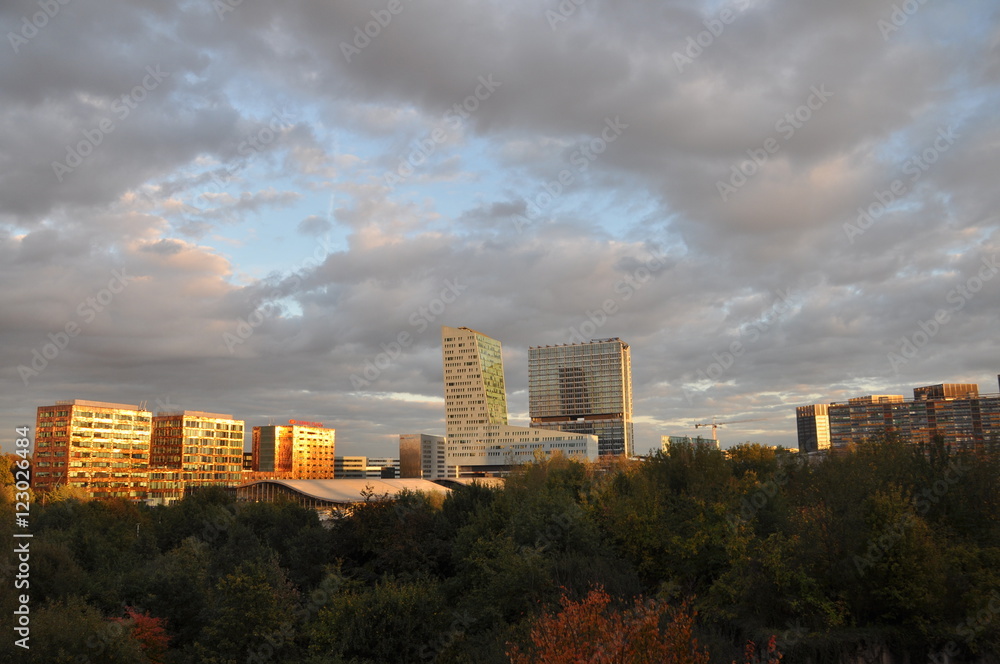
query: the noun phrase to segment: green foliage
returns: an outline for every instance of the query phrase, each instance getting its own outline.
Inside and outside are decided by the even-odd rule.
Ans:
[[[50,603],[37,610],[31,617],[30,649],[26,650],[14,646],[11,638],[4,638],[0,643],[0,661],[33,664],[75,664],[79,662],[100,662],[104,664],[153,664],[146,654],[142,641],[134,637],[131,625],[105,617],[101,612],[77,596],[70,596],[65,599]]]
[[[200,661],[209,664],[235,664],[245,661],[248,655],[265,653],[268,659],[277,652],[276,661],[292,661],[286,658],[293,654],[296,626],[293,621],[298,605],[298,593],[288,581],[284,571],[275,560],[264,562],[253,560],[239,565],[217,583],[213,590],[208,608],[205,612],[205,625],[193,649]]]
[[[386,574],[416,578],[431,574],[446,574],[445,568],[450,565],[447,542],[438,535],[438,512],[427,495],[404,491],[394,500],[371,495],[366,502],[355,507],[351,518],[338,521],[331,532],[329,556],[344,561],[344,571],[372,583]]]
[[[388,664],[394,663],[405,664],[422,661],[436,654],[439,646],[446,645],[439,636],[448,629],[450,618],[443,598],[436,583],[431,581],[398,582],[387,580],[368,588],[354,588],[338,594],[321,610],[309,628],[310,651],[314,654],[357,663]]]
[[[175,647],[182,648],[193,643],[202,629],[204,617],[207,613],[211,589],[208,571],[211,563],[211,547],[195,537],[189,537],[171,550],[152,559],[142,568],[140,575],[142,582],[137,588],[141,593],[135,602],[148,609],[154,615],[165,618]]]
[[[716,663],[743,660],[747,641],[765,645],[773,634],[787,661],[839,662],[884,650],[915,661],[949,652],[954,660],[1000,651],[1000,444],[962,452],[937,443],[920,448],[890,435],[818,462],[758,445],[743,444],[726,453],[703,446],[676,445],[648,460],[585,464],[556,456],[521,469],[502,488],[458,487],[443,501],[412,492],[391,500],[375,494],[345,517],[321,525],[315,513],[292,504],[238,504],[226,490],[204,490],[170,506],[150,508],[121,501],[85,501],[50,495],[32,505],[31,573],[32,651],[26,660],[7,643],[0,645],[0,661],[62,662],[77,654],[98,661],[146,662],[162,636],[171,639],[164,662],[308,662],[312,664],[379,662],[507,662],[507,643],[527,643],[536,618],[559,611],[560,601],[580,602],[598,585],[621,607],[641,596],[676,607],[693,595],[698,616],[693,629]],[[17,561],[11,551],[0,556],[0,580],[10,588]],[[12,506],[0,499],[0,534],[11,542]],[[2,614],[11,616],[17,602],[12,593],[0,593]]]
[[[16,464],[22,459],[18,455],[12,454],[4,454],[0,456],[0,505],[13,504],[15,501],[16,488],[15,487],[16,481],[14,473],[17,471]],[[29,489],[29,494],[34,498]]]

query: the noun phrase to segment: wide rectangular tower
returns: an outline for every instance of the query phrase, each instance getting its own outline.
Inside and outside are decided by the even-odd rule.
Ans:
[[[600,456],[633,455],[632,391],[630,346],[617,337],[581,343],[529,348],[529,412],[532,427],[598,435]]]

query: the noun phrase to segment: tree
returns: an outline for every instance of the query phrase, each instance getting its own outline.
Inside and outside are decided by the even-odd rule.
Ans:
[[[743,664],[779,664],[784,655],[779,651],[777,644],[777,637],[772,635],[769,639],[765,650],[759,651],[756,643],[752,641],[747,642],[744,649],[744,660]]]
[[[196,661],[214,664],[238,664],[248,660],[285,661],[294,654],[295,622],[298,606],[298,594],[288,581],[283,569],[273,559],[266,562],[252,560],[240,565],[231,573],[222,578],[215,588],[214,598],[207,612],[208,619],[195,647]]]
[[[558,612],[540,615],[530,630],[530,644],[524,649],[512,643],[507,651],[511,664],[574,664],[580,661],[601,664],[708,664],[709,654],[698,643],[692,632],[695,613],[686,602],[674,611],[667,604],[637,598],[629,609],[609,608],[612,598],[601,588],[593,588],[582,601],[574,601],[565,595],[560,599],[561,608]]]
[[[449,611],[436,582],[430,580],[403,582],[387,579],[367,588],[358,587],[353,583],[330,599],[318,612],[308,628],[312,654],[358,662],[369,662],[383,664],[407,664],[430,660],[446,647],[468,623],[456,623]],[[453,626],[450,632],[447,627],[450,620]]]
[[[30,651],[13,646],[13,638],[6,638],[0,641],[0,661],[7,662],[50,664],[74,664],[78,662],[99,662],[103,664],[152,664],[141,641],[135,638],[133,631],[118,621],[108,620],[95,607],[88,605],[81,597],[72,596],[63,601],[51,602],[38,609],[31,618]]]
[[[143,582],[140,603],[152,611],[155,615],[164,617],[172,635],[172,640],[175,648],[182,648],[194,642],[202,627],[211,589],[208,571],[211,558],[211,548],[196,537],[189,537],[172,550],[149,561],[141,571]]]
[[[21,458],[13,454],[0,455],[0,504],[8,503],[12,504],[15,502],[16,488],[16,482],[14,474],[17,469],[17,465]]]
[[[131,638],[139,643],[150,664],[163,664],[168,648],[169,638],[163,626],[163,620],[138,611],[131,607],[126,607],[127,618],[119,618],[115,620],[124,625],[130,632]]]

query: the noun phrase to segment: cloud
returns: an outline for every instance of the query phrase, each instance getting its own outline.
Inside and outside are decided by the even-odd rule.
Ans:
[[[152,403],[167,396],[180,407],[233,413],[254,425],[272,417],[318,420],[339,428],[338,443],[348,453],[390,454],[401,431],[443,431],[439,325],[467,325],[500,339],[505,347],[511,412],[527,415],[527,347],[568,341],[580,329],[631,343],[641,450],[708,418],[765,419],[752,430],[727,429],[720,438],[795,444],[793,406],[946,381],[995,386],[982,357],[994,357],[1000,279],[949,302],[998,250],[998,9],[981,1],[962,9],[929,3],[888,34],[878,25],[892,13],[892,3],[759,0],[706,3],[588,2],[552,23],[558,3],[406,2],[386,25],[369,26],[386,3],[243,3],[219,16],[210,3],[69,3],[0,63],[0,278],[0,373],[21,391],[11,398],[4,427],[32,421],[36,406],[69,397]],[[941,308],[951,320],[905,366],[892,367],[887,356]],[[81,329],[44,369],[25,383],[18,369],[71,322]],[[408,341],[362,390],[351,383],[405,334]],[[17,34],[27,5],[0,6],[0,23]],[[131,278],[121,292],[104,294],[117,269]],[[386,180],[402,167],[413,170],[395,184]],[[362,48],[355,29],[371,33]]]
[[[317,236],[329,232],[332,228],[332,224],[326,219],[319,216],[313,215],[304,219],[299,223],[297,228],[299,232],[306,235]]]

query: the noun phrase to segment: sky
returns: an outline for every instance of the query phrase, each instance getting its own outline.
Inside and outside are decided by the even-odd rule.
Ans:
[[[1000,5],[990,0],[938,3],[923,0],[523,1],[382,0],[334,3],[293,0],[9,0],[0,11],[0,279],[1,448],[12,451],[16,426],[34,426],[36,407],[69,398],[234,414],[252,425],[307,419],[337,428],[338,454],[396,455],[399,433],[444,433],[440,326],[469,326],[502,342],[511,424],[528,424],[527,361],[529,347],[617,336],[631,345],[637,454],[659,447],[660,435],[710,435],[692,424],[717,420],[723,447],[746,441],[796,446],[794,407],[875,393],[911,395],[914,386],[946,382],[978,383],[982,392],[998,392],[1000,289]]]

